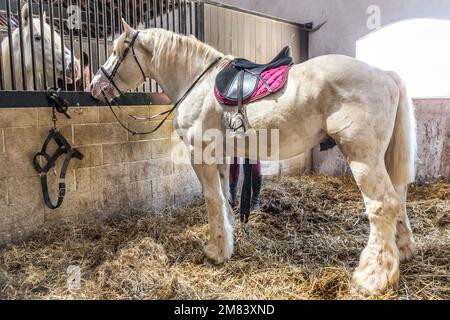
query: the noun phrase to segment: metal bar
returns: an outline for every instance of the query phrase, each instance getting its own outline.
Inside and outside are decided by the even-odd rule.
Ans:
[[[66,76],[65,55],[65,44],[64,40],[65,36],[64,37],[63,18],[63,5],[62,0],[59,0],[58,3],[59,16],[60,26],[61,53],[62,71],[62,88],[63,90],[67,90]]]
[[[182,1],[180,0],[176,1],[178,2],[178,33],[183,34],[184,32],[183,33],[182,20],[181,22],[182,18]]]
[[[172,31],[174,32],[176,31],[176,27],[175,24],[176,26],[175,20],[176,22],[175,4],[175,0],[171,0],[172,4]]]
[[[122,18],[122,2],[123,1],[119,0],[119,8],[118,25],[119,34],[122,34],[122,20],[121,22]]]
[[[15,108],[48,108],[49,104],[46,91],[0,91],[0,109]],[[117,104],[122,105],[171,105],[172,103],[166,95],[162,93],[136,93],[126,93],[117,99]],[[69,106],[96,107],[107,106],[103,101],[94,99],[89,92],[60,91],[60,96],[67,101]]]
[[[169,14],[169,0],[166,0],[165,2],[166,6],[165,9],[166,9],[165,13],[166,17],[166,28],[164,29],[169,30],[170,28],[170,23],[169,19],[170,21]]]
[[[144,26],[144,29],[148,28],[147,27],[146,22],[144,16],[144,12],[143,1],[141,0],[139,0],[140,16],[140,24],[141,22]],[[146,92],[146,86],[148,82],[147,78],[144,83],[142,89],[143,87],[143,92]]]
[[[73,32],[73,29],[69,27],[70,50],[71,52],[71,66],[72,66],[71,70],[71,74],[73,87],[73,91],[75,91],[76,90],[75,85],[76,78],[75,75],[75,70],[74,65],[75,67],[74,52]],[[64,30],[63,25],[63,21],[64,20],[60,21],[60,27],[61,31]],[[72,6],[72,0],[69,0],[69,6]]]
[[[129,13],[129,4],[128,0],[126,0],[125,5],[125,19],[128,24],[130,24]]]
[[[133,29],[137,29],[138,24],[137,23],[136,6],[136,0],[134,0],[132,1],[132,5],[131,12],[132,22],[131,27],[132,25]],[[133,90],[136,92],[139,92],[139,87],[137,87]]]
[[[111,41],[113,42],[115,39],[115,2],[114,0],[110,0],[111,6],[110,4],[111,22]]]
[[[22,75],[22,88],[23,90],[27,90],[27,86],[26,81],[27,83],[27,77],[25,67],[24,45],[23,36],[23,24],[21,12],[20,4],[18,1],[17,6],[17,10],[19,26],[19,34],[20,54],[21,67]]]
[[[147,23],[146,25],[146,20],[144,16],[144,11],[143,0],[139,0],[140,14],[140,20],[142,24],[143,22],[144,28],[144,29],[148,28]]]
[[[157,23],[158,7],[157,2],[156,0],[152,0],[153,2],[153,17],[154,25],[155,29],[157,27]],[[151,81],[153,85],[154,82],[154,89],[157,93],[159,89],[159,85],[155,82],[157,81]],[[153,87],[152,85],[151,91],[153,92]]]
[[[138,25],[137,21],[136,8],[136,0],[133,0],[132,5],[132,9],[131,7],[132,14],[131,12],[133,21],[134,22],[130,25],[132,25],[134,29],[136,29]]]
[[[160,12],[159,10],[160,16],[160,28],[163,28],[163,11],[164,3],[163,1],[165,0],[159,0],[159,4]]]
[[[187,29],[186,25],[187,19],[187,13],[186,0],[179,0],[181,1],[181,5],[182,11],[181,9],[180,31],[183,34],[187,34]]]
[[[8,41],[9,47],[10,67],[11,78],[11,82],[12,90],[16,90],[15,79],[15,75],[14,60],[12,36],[11,19],[11,15],[10,0],[6,0],[7,21]]]
[[[83,24],[83,13],[81,5],[81,0],[77,0],[77,5],[80,10],[80,23],[78,31],[79,48],[80,54],[79,53],[80,59],[79,58],[80,64],[80,73],[81,91],[85,91],[84,67],[84,63],[83,46],[83,38],[82,34]]]
[[[153,17],[152,15],[153,20],[154,28],[157,28],[157,22],[158,8],[157,1],[155,0],[151,0],[153,5]]]
[[[56,71],[55,56],[55,46],[52,46],[51,50],[52,58],[52,69],[53,83],[53,87],[57,87]],[[51,37],[51,43],[53,44],[55,43],[54,38],[54,29],[53,10],[53,5],[50,5],[49,8],[50,19]]]
[[[194,34],[193,29],[193,14],[192,5],[192,1],[188,0],[189,2],[189,34]]]
[[[30,39],[31,56],[32,62],[32,74],[33,86],[33,90],[37,90],[36,75],[36,63],[35,58],[34,37],[34,33],[33,12],[33,8],[32,1],[28,0],[29,16]]]
[[[107,21],[106,2],[105,0],[102,0],[102,19],[103,25],[104,51],[104,61],[106,62],[107,59],[109,55],[108,54],[108,43],[107,37],[108,39]]]
[[[200,41],[204,41],[204,3],[202,2],[197,2],[196,0],[195,5],[195,13],[196,31],[195,29],[196,36]]]
[[[89,77],[90,81],[92,79],[93,71],[92,51],[91,36],[91,12],[90,1],[87,1],[87,33],[88,47],[89,65]]]
[[[45,33],[44,24],[45,22],[43,18],[44,16],[43,4],[42,0],[39,0],[39,7],[40,23],[41,41],[41,45],[42,65],[42,77],[43,89],[47,89],[46,69],[45,48]]]
[[[98,16],[98,3],[96,0],[94,3],[94,21],[95,27],[96,33],[95,31],[96,39],[96,43],[97,59],[96,70],[98,70],[101,64],[100,61],[100,49],[99,40],[100,36]]]
[[[3,71],[3,67],[2,60],[4,60],[0,58],[0,90],[4,90]],[[3,53],[1,49],[1,46],[0,48],[0,55],[3,55]]]

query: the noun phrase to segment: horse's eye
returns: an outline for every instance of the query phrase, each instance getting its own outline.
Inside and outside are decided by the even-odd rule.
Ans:
[[[35,41],[40,41],[41,40],[41,36],[38,34],[39,35],[35,35],[34,38]]]

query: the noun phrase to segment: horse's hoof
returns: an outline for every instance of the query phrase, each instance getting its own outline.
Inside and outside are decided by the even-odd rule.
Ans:
[[[387,291],[396,287],[399,279],[399,260],[397,259],[391,254],[385,251],[377,255],[363,254],[358,267],[353,274],[352,281],[352,285],[359,293],[368,294],[374,294],[376,295],[385,293]]]
[[[221,264],[229,260],[230,256],[225,251],[218,248],[218,246],[212,243],[208,243],[204,248],[203,251],[208,262],[215,265]]]
[[[399,258],[400,262],[406,262],[412,259],[415,254],[416,250],[414,242],[408,242],[410,243],[398,247],[399,253]]]

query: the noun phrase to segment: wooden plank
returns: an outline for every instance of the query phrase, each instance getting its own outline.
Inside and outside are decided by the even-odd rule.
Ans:
[[[224,9],[224,23],[225,23],[223,32],[224,36],[224,50],[223,48],[225,54],[231,54],[232,48],[232,21],[231,17],[232,15],[231,10],[227,9]]]
[[[256,39],[255,48],[255,61],[258,63],[264,63],[263,51],[264,41],[263,42],[264,36],[263,37],[264,31],[264,22],[261,18],[257,17],[255,19],[255,41]]]
[[[252,17],[248,14],[244,14],[244,41],[244,53],[243,57],[247,59],[252,59],[251,54],[251,39],[253,36],[250,29],[251,27],[251,21]]]
[[[248,42],[249,44],[249,54],[248,59],[252,60],[250,61],[255,61],[256,59],[256,17],[251,15],[249,15],[249,33],[248,31],[249,37],[250,37]]]
[[[211,6],[210,23],[210,30],[211,34],[210,39],[210,45],[211,45],[216,48],[218,47],[219,41],[218,19],[218,7],[214,6]]]
[[[211,22],[211,5],[204,4],[204,42],[208,44],[211,44],[211,30],[210,26]]]
[[[271,21],[265,19],[264,21],[266,33],[265,31],[265,37],[264,56],[263,58],[265,62],[271,61],[270,60],[272,56],[272,52],[271,48],[272,44],[272,25]]]
[[[278,53],[281,48],[281,40],[282,36],[281,27],[280,23],[276,21],[272,21],[272,46],[271,50],[272,54],[270,55],[274,56]]]
[[[238,21],[239,19],[237,14],[233,12],[231,15],[231,19],[232,23],[231,27],[232,31],[231,38],[232,36],[231,43],[231,49],[230,51],[232,55],[237,56],[238,56],[239,50],[239,40],[238,36],[239,32],[239,28]]]
[[[236,54],[234,54],[238,57],[244,57],[245,55],[245,35],[244,37],[245,29],[244,24],[245,18],[245,14],[243,13],[238,13],[238,49]]]
[[[290,42],[292,49],[294,61],[296,63],[300,63],[300,30],[295,26],[290,26],[291,33],[290,34],[290,38],[291,36]]]

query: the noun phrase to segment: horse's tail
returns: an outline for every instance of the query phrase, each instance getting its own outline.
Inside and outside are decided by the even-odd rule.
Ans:
[[[416,124],[412,102],[408,96],[405,84],[401,78],[394,72],[387,72],[395,81],[399,89],[400,94],[393,134],[385,156],[385,163],[390,177],[393,184],[399,186],[405,185],[414,181],[415,177],[416,138]]]

